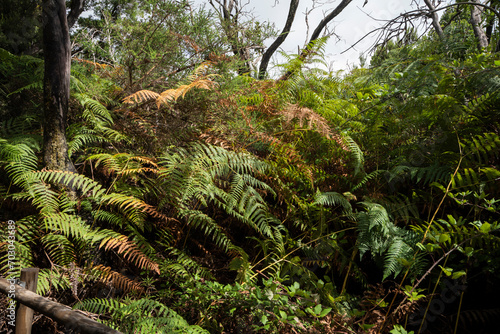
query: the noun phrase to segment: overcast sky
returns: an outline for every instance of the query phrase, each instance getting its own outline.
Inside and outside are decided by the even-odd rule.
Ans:
[[[333,70],[347,69],[354,64],[358,63],[360,53],[367,50],[373,44],[373,39],[368,39],[357,45],[355,49],[342,54],[341,53],[367,33],[382,24],[370,18],[367,14],[378,19],[391,19],[404,12],[411,10],[411,0],[369,0],[365,7],[362,7],[366,0],[354,0],[330,23],[329,27],[340,39],[331,36],[327,48],[327,56]],[[276,6],[274,0],[242,0],[250,2],[244,9],[253,12],[257,20],[274,22],[278,31],[282,30],[287,17],[290,0],[280,0]],[[297,53],[297,46],[302,47],[307,39],[306,33],[305,12],[312,7],[312,0],[300,0],[299,8],[290,34],[280,48],[289,53]],[[327,4],[311,13],[309,17],[310,35],[316,26],[324,16],[324,12],[330,11],[337,6],[340,0],[331,0],[331,4]],[[194,0],[195,4],[205,3],[209,9],[208,0]],[[267,42],[267,47],[271,44],[272,40]],[[323,3],[329,2],[324,0]]]

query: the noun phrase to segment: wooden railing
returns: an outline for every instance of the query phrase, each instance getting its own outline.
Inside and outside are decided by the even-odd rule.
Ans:
[[[3,278],[0,278],[0,293],[5,294],[20,304],[15,315],[15,334],[30,334],[33,312],[36,311],[45,315],[68,328],[80,333],[89,334],[120,334],[122,333],[110,328],[87,317],[78,311],[76,311],[65,305],[49,300],[29,290],[35,291],[38,274],[38,268],[30,268],[21,270],[21,281],[26,282],[26,289]]]

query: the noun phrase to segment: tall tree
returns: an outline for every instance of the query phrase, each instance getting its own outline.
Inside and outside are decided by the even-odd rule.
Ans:
[[[471,8],[471,19],[470,21],[473,28],[474,33],[478,41],[478,47],[480,51],[487,47],[489,43],[485,31],[482,29],[481,24],[482,19],[481,16],[482,10],[477,6],[473,5]],[[479,0],[475,0],[471,2],[475,2],[479,3]]]
[[[43,122],[44,144],[43,155],[46,168],[53,170],[76,171],[68,155],[68,147],[65,132],[67,123],[70,89],[71,51],[68,20],[66,14],[66,4],[64,0],[43,0],[42,5],[44,61],[44,118]],[[73,0],[71,7],[81,11],[83,0]],[[76,21],[77,14],[73,12],[70,17]]]
[[[491,34],[493,27],[495,24],[495,16],[500,24],[500,13],[497,9],[498,2],[490,1],[489,5],[484,4],[477,0],[458,2],[437,9],[430,0],[424,0],[425,3],[428,9],[428,13],[424,14],[432,18],[432,24],[436,32],[441,40],[444,39],[444,34],[443,29],[440,24],[438,14],[437,16],[437,11],[445,9],[454,6],[468,5],[471,6],[471,14],[470,23],[473,29],[476,38],[478,42],[478,47],[480,51],[487,47],[491,41]],[[494,15],[490,19],[486,27],[487,31],[485,31],[481,25],[482,21],[481,13],[485,10],[491,11]],[[492,50],[497,52],[500,51],[500,37],[496,46],[492,46]]]
[[[439,21],[439,18],[435,7],[431,1],[429,0],[424,0],[424,1],[428,8],[430,13],[430,16],[432,20],[432,24],[436,32],[441,40],[444,39],[444,33]]]

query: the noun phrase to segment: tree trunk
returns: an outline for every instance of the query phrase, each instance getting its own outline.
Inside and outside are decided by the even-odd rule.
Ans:
[[[76,22],[81,13],[84,11],[84,0],[72,0],[70,6],[71,10],[68,16],[67,15],[68,26],[70,30]]]
[[[235,0],[224,0],[222,4],[218,1],[222,8],[222,25],[229,42],[234,55],[238,57],[238,58],[241,63],[238,67],[238,74],[241,75],[250,72],[250,66],[249,61],[248,50],[243,47],[239,38],[238,23],[238,19],[241,9],[237,1],[235,4]],[[234,8],[235,13],[231,14]]]
[[[491,37],[492,37],[493,30],[495,23],[495,16],[493,15],[491,15],[487,21],[485,31],[486,37],[487,35],[488,43],[492,42],[491,41]],[[497,3],[495,0],[491,0],[489,4],[489,5],[491,8],[496,10],[497,4]]]
[[[287,20],[283,29],[281,33],[278,37],[273,43],[265,52],[262,58],[259,70],[259,78],[261,81],[265,77],[270,59],[277,49],[284,41],[288,35],[291,29],[292,24],[294,20],[299,3],[299,0],[291,0]]]
[[[345,8],[348,5],[353,1],[351,0],[342,0],[341,3],[320,22],[314,31],[308,43],[308,45],[315,41],[319,38],[321,33],[328,23],[341,13]],[[306,47],[301,53],[299,57],[303,61],[309,54],[310,50]],[[280,81],[288,80],[288,78],[294,73],[291,71],[287,71],[283,76],[278,79]]]
[[[44,143],[44,162],[46,167],[50,170],[75,171],[74,167],[68,156],[68,148],[65,134],[67,118],[70,89],[70,79],[71,57],[69,31],[66,14],[66,6],[64,0],[43,0],[42,6],[43,14],[43,32],[44,54],[45,65],[44,70],[44,119],[43,123]]]
[[[431,13],[430,14],[432,20],[432,24],[436,32],[441,40],[445,39],[444,38],[444,33],[442,28],[439,22],[439,18],[434,6],[431,2],[430,0],[424,0],[425,3],[429,9]]]
[[[481,27],[480,25],[482,20],[481,15],[481,11],[478,6],[473,5],[471,9],[471,19],[470,21],[473,28],[474,33],[478,41],[478,45],[479,51],[481,51],[488,46],[488,39],[484,31]],[[472,2],[478,2],[478,0],[476,0]]]

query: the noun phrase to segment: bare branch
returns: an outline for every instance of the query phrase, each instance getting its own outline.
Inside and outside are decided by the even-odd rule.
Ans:
[[[318,25],[314,31],[309,41],[308,46],[315,41],[320,37],[321,33],[328,23],[341,13],[345,8],[348,5],[353,1],[351,0],[342,0],[340,4],[325,17]],[[302,51],[299,58],[303,60],[309,55],[310,51],[306,46]],[[286,80],[293,74],[291,71],[287,71],[279,80],[280,81]]]
[[[78,18],[84,10],[84,6],[85,0],[72,0],[70,6],[71,11],[70,12],[67,17],[67,20],[69,29],[71,29],[76,22]]]
[[[425,3],[429,9],[429,12],[432,20],[432,24],[438,35],[441,40],[444,39],[444,33],[441,26],[439,22],[439,18],[437,14],[436,10],[432,3],[428,0],[424,0]]]
[[[421,8],[403,13],[391,20],[382,20],[374,18],[367,14],[366,15],[377,21],[385,22],[384,25],[369,32],[353,44],[348,48],[341,52],[342,54],[352,49],[362,41],[372,34],[378,34],[368,52],[373,52],[378,46],[383,45],[390,40],[401,36],[401,34],[406,34],[408,26],[410,24],[412,28],[416,28],[420,25],[415,26],[414,21],[418,19],[427,19],[437,12],[451,7],[465,5],[470,5],[479,6],[489,10],[494,13],[500,23],[500,12],[493,7],[477,2],[462,2],[458,3],[452,4],[437,8],[433,6],[433,10]],[[495,51],[500,52],[500,39]],[[425,29],[422,35],[426,34],[429,29]]]
[[[277,49],[284,41],[288,35],[291,29],[292,24],[294,20],[299,3],[299,0],[291,0],[287,20],[283,29],[281,33],[278,37],[265,52],[262,58],[261,63],[259,69],[259,79],[264,79],[270,59]]]

